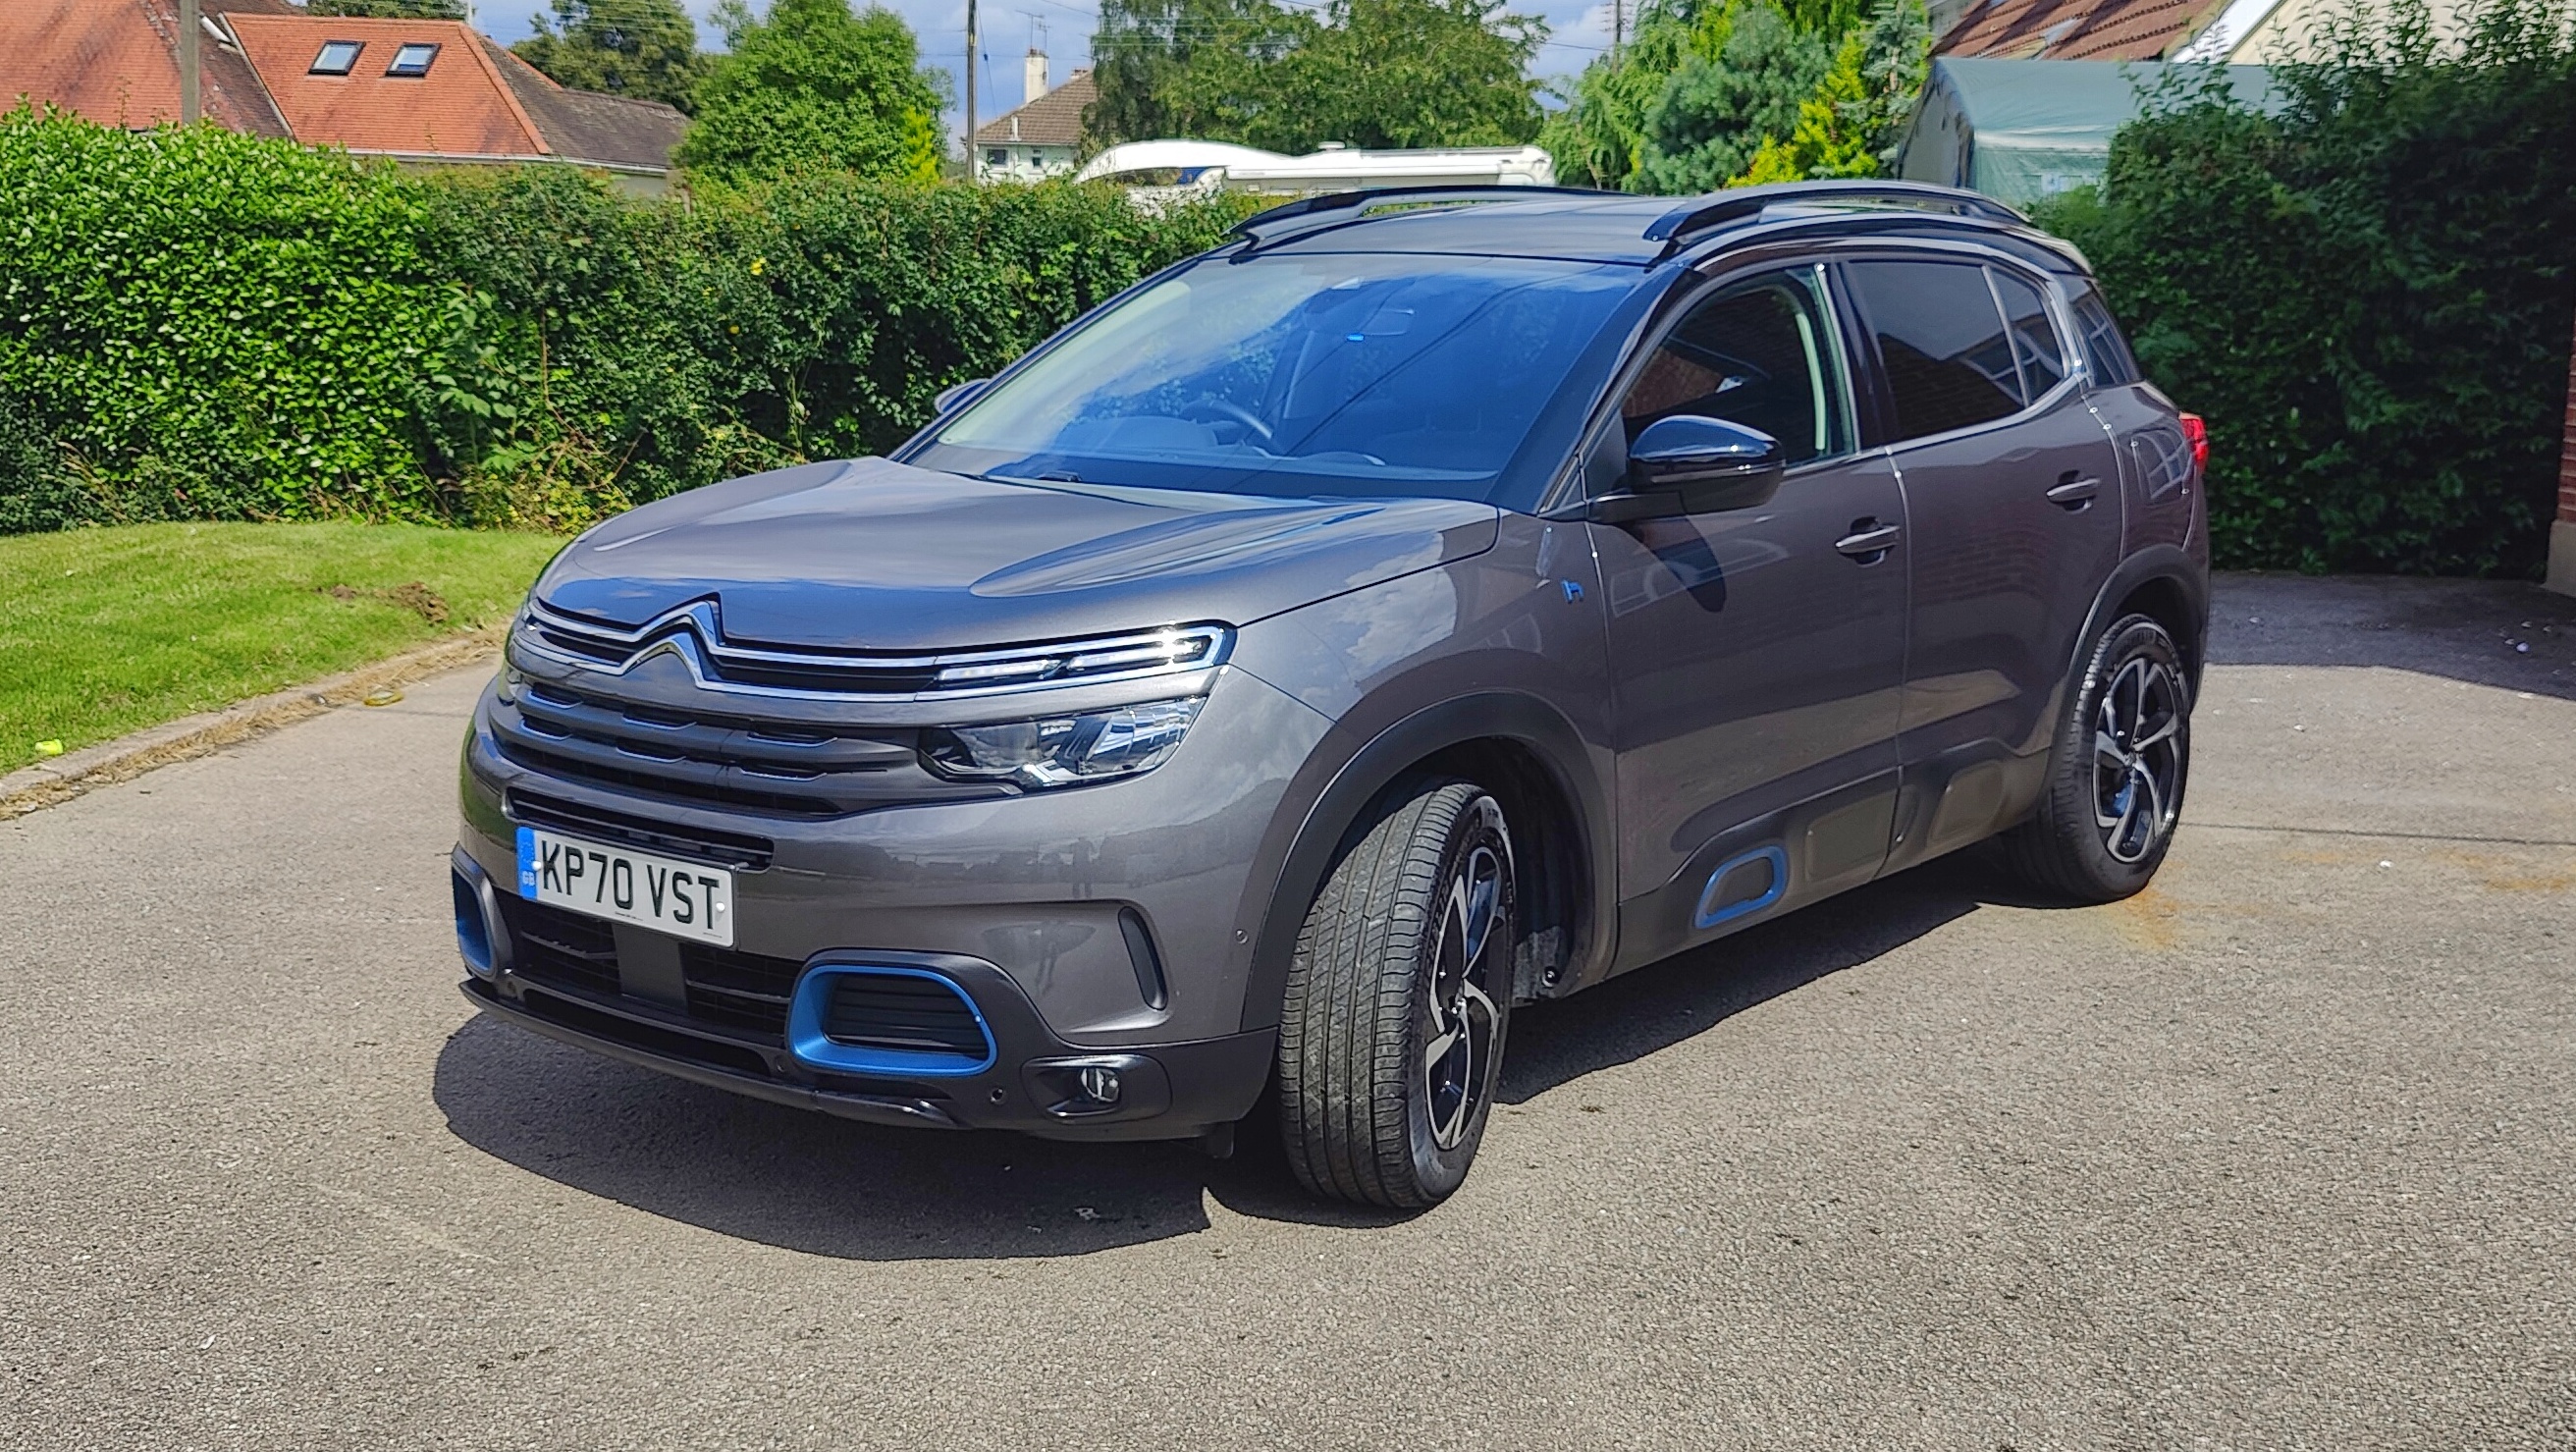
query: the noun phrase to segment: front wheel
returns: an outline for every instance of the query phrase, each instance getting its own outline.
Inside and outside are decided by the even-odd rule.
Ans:
[[[2189,763],[2189,686],[2179,649],[2161,625],[2143,614],[2119,619],[2100,637],[2051,755],[2049,780],[2033,817],[2004,835],[2005,856],[2019,877],[2046,891],[2080,902],[2101,903],[2131,896],[2147,886],[2166,854],[2179,816]]]
[[[1518,934],[1513,849],[1501,805],[1474,783],[1445,779],[1400,789],[1333,867],[1304,920],[1289,970],[1278,1060],[1280,1121],[1287,1160],[1303,1186],[1319,1195],[1398,1208],[1428,1207],[1457,1189],[1472,1162],[1490,1111],[1508,1018]]]

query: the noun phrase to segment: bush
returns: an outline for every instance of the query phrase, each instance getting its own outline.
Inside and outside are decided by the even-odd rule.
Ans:
[[[2234,103],[2220,85],[2164,93],[2116,137],[2102,193],[2055,200],[2038,217],[2087,251],[2150,376],[2211,427],[2213,544],[2218,563],[2237,567],[2528,575],[2538,572],[2553,500],[2576,277],[2576,67],[2564,2],[2489,5],[2475,12],[2460,54],[2435,45],[2421,0],[2408,0],[2374,28],[2348,16],[2328,37],[2332,59],[2274,70],[2289,105],[2271,118]]]
[[[632,201],[564,167],[453,171],[428,177],[207,128],[130,134],[24,109],[0,120],[0,400],[0,532],[51,527],[81,519],[356,517],[575,527],[627,505],[792,459],[884,451],[919,426],[939,388],[998,368],[1093,304],[1166,263],[1214,245],[1243,209],[1230,199],[1145,217],[1112,188],[942,186],[829,177],[670,202]],[[44,488],[12,479],[10,429],[34,439],[52,422],[40,453],[61,463]]]

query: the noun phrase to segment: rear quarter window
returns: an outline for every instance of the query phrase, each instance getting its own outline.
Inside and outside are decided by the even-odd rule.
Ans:
[[[2073,310],[2086,367],[2098,386],[2122,386],[2140,381],[2141,373],[2098,289],[2088,282],[2076,293]]]

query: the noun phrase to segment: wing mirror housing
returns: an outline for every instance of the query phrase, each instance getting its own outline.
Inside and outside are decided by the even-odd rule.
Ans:
[[[1758,430],[1725,420],[1696,415],[1671,415],[1649,424],[1630,445],[1626,488],[1594,500],[1591,518],[1608,524],[1637,519],[1721,512],[1760,506],[1774,498],[1786,471],[1785,453],[1778,441]]]
[[[990,376],[963,381],[940,391],[934,398],[934,416],[943,417],[970,402],[988,388],[992,381]]]

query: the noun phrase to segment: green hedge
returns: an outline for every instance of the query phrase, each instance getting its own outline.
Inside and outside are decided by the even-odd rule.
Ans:
[[[1089,306],[1164,264],[1215,244],[1242,211],[1230,201],[1143,216],[1112,188],[927,186],[826,179],[663,203],[630,200],[561,167],[448,172],[429,177],[208,128],[127,133],[23,109],[0,120],[0,532],[161,518],[376,518],[573,527],[617,508],[782,461],[885,450],[919,424],[940,387],[995,370]]]
[[[2270,118],[2237,105],[2220,88],[2166,92],[2115,138],[2103,191],[2055,200],[2038,217],[2087,251],[2151,378],[2210,423],[2213,548],[2222,566],[2536,576],[2551,516],[2576,296],[2576,59],[2562,2],[2524,0],[2480,10],[2461,54],[2434,45],[2420,5],[2402,6],[2377,29],[2346,22],[2328,39],[2334,60],[2274,70],[2289,106]]]

